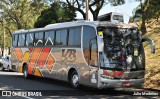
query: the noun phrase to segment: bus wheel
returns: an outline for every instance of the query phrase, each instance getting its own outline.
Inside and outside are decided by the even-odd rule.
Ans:
[[[143,45],[141,45],[139,50],[137,64],[139,69],[140,68],[145,68],[145,54]]]
[[[10,72],[10,69],[9,64],[7,70],[8,68],[8,72]]]
[[[30,76],[28,73],[28,66],[26,64],[23,68],[23,74],[24,78],[28,79]]]
[[[71,75],[71,83],[72,87],[77,88],[79,87],[79,76],[77,72],[75,71],[73,71]]]
[[[3,66],[3,63],[2,65],[2,71],[6,70],[5,69]]]

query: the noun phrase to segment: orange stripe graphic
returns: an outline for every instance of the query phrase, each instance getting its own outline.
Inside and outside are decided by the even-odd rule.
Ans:
[[[28,60],[30,56],[30,52],[28,51],[26,52],[25,53],[23,57],[22,62],[22,63],[19,69],[19,72],[23,73],[22,72],[23,63],[27,63]]]
[[[34,72],[34,75],[42,77],[40,76],[42,76],[38,68],[36,68]]]
[[[18,60],[22,60],[23,53],[22,52],[20,48],[16,48],[14,49],[17,56]]]
[[[46,60],[48,55],[50,51],[50,48],[44,48],[42,51],[38,61],[38,65],[40,69],[42,69]]]
[[[28,68],[28,73],[31,74],[32,74],[34,67],[35,65],[36,67],[36,62],[41,49],[42,48],[35,48],[29,61]]]

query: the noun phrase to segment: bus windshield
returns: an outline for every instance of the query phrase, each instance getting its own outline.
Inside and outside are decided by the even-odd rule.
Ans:
[[[102,65],[101,68],[105,68],[117,70],[123,70],[127,68],[137,69],[136,68],[137,65],[135,64],[131,66],[128,65],[132,63],[128,61],[130,60],[128,59],[138,56],[138,49],[140,40],[138,34],[139,36],[137,29],[129,28],[114,28],[116,27],[107,28],[103,27],[105,28],[101,28],[101,31],[103,31],[104,50],[101,54]],[[139,66],[138,68],[139,68],[144,68]]]

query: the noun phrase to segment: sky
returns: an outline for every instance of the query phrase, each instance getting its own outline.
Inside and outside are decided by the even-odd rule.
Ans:
[[[133,0],[126,0],[126,3],[120,6],[116,6],[114,7],[109,4],[105,5],[101,10],[100,9],[99,16],[110,12],[115,12],[122,13],[124,16],[124,23],[128,23],[130,16],[134,15],[132,13],[132,12],[139,4],[139,2],[133,2]],[[82,16],[78,11],[77,13],[77,17],[78,19],[82,19],[83,17]],[[92,15],[89,11],[89,19],[92,21],[93,20]]]

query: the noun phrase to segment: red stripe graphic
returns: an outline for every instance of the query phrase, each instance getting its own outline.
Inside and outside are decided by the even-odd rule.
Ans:
[[[30,52],[32,52],[33,48],[29,48]]]
[[[112,73],[109,73],[105,70],[103,70],[104,74],[108,75],[109,76],[115,77],[119,77],[124,75],[124,71],[118,71],[112,70]]]
[[[48,55],[50,51],[50,48],[44,48],[42,51],[38,61],[38,65],[40,69],[42,69],[46,60]]]
[[[48,59],[46,65],[49,71],[51,71],[54,65],[55,61],[56,60],[52,57],[54,56],[50,56],[52,55],[50,54]]]

